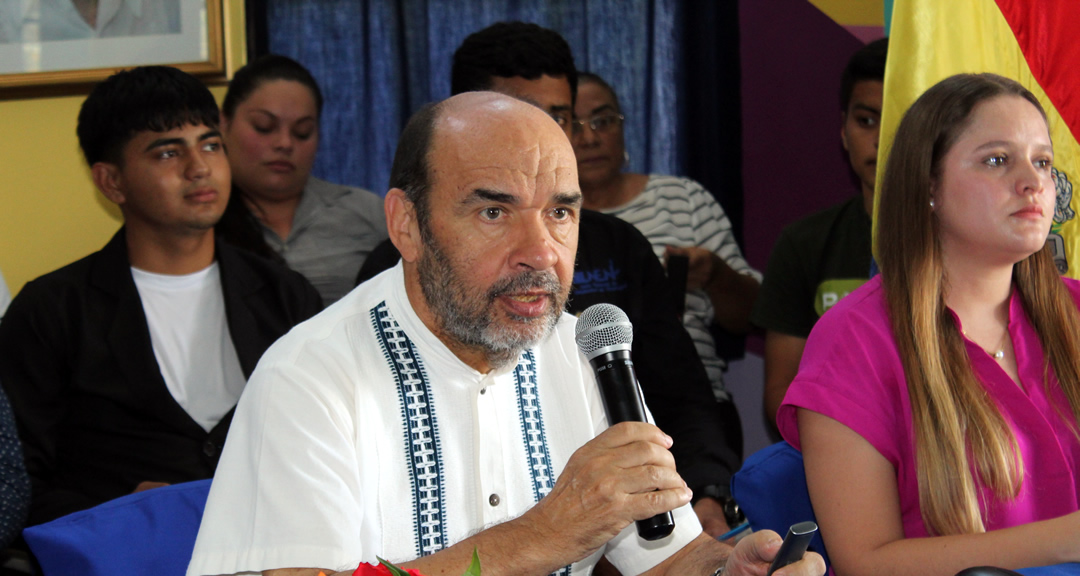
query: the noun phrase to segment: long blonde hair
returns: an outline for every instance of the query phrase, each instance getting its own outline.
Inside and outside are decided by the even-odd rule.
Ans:
[[[923,521],[931,535],[985,532],[978,493],[980,483],[1000,499],[1015,499],[1023,480],[1023,467],[1016,439],[1004,418],[975,375],[958,328],[944,302],[946,284],[937,218],[930,209],[931,190],[941,175],[941,161],[970,122],[973,109],[980,103],[999,96],[1016,96],[1028,101],[1047,117],[1037,99],[1019,83],[993,74],[950,76],[928,90],[908,109],[897,131],[878,193],[877,247],[879,263],[892,327],[905,372],[912,410],[919,496]],[[1049,370],[1051,365],[1071,407],[1071,415],[1061,415],[1075,430],[1080,413],[1080,315],[1054,264],[1048,245],[1014,266],[1013,279],[1021,300],[1046,352],[1045,385],[1050,387]]]

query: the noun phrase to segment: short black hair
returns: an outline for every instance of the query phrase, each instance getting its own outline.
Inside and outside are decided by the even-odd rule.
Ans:
[[[860,81],[884,81],[888,44],[888,38],[882,38],[865,45],[852,55],[842,74],[840,96],[841,110],[846,113],[850,104],[850,100],[855,84]]]
[[[237,70],[230,84],[222,105],[222,113],[227,118],[232,118],[237,106],[247,99],[257,88],[267,81],[284,80],[297,82],[306,87],[311,93],[316,105],[317,113],[321,116],[323,105],[323,97],[317,82],[309,70],[295,60],[281,55],[269,54],[260,57]]]
[[[556,32],[533,23],[515,22],[500,22],[469,35],[454,53],[451,76],[451,94],[456,95],[464,92],[486,90],[492,86],[494,77],[512,78],[517,77],[533,80],[545,75],[555,77],[565,77],[570,85],[572,99],[576,99],[578,77],[571,50],[565,39]]]
[[[202,125],[216,129],[219,122],[219,111],[214,97],[202,82],[190,75],[175,68],[162,66],[146,66],[123,71],[113,75],[95,87],[82,105],[78,118],[77,131],[80,146],[89,165],[102,161],[121,165],[123,148],[137,133],[147,131],[162,132],[188,125]]]
[[[428,103],[418,110],[409,120],[399,138],[391,171],[389,183],[391,187],[401,189],[414,207],[419,230],[425,240],[430,239],[429,216],[430,165],[429,156],[434,134],[434,127],[441,114],[443,102]]]

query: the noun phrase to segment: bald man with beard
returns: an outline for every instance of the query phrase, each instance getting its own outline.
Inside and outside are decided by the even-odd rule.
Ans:
[[[411,119],[400,140],[385,205],[389,232],[403,259],[279,341],[259,365],[241,401],[204,516],[188,575],[255,573],[294,576],[352,572],[359,563],[385,558],[427,575],[463,573],[476,550],[486,576],[509,574],[588,574],[604,554],[624,574],[762,574],[781,542],[772,532],[752,534],[733,549],[705,534],[689,505],[692,494],[675,469],[670,438],[650,423],[623,423],[609,428],[592,371],[573,340],[575,319],[563,311],[573,278],[581,199],[573,150],[558,124],[537,107],[491,92],[472,92],[423,109]],[[677,522],[672,535],[652,543],[639,539],[632,523],[671,510]],[[802,562],[785,568],[779,576],[822,574],[821,557],[810,553]]]

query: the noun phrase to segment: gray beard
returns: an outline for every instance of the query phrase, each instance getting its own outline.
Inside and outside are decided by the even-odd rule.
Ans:
[[[443,331],[466,347],[482,350],[489,364],[496,370],[516,361],[521,352],[545,340],[555,327],[564,308],[566,299],[561,284],[553,272],[530,271],[497,281],[483,296],[470,291],[451,261],[441,249],[436,240],[424,238],[425,250],[417,265],[421,289],[429,307]],[[529,289],[538,289],[549,293],[553,304],[549,312],[540,318],[528,318],[509,314],[510,323],[500,323],[494,318],[495,301],[501,294],[518,292]]]

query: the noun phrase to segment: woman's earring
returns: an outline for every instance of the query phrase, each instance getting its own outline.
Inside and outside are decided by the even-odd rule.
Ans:
[[[932,210],[935,208],[935,203],[933,198],[932,197],[929,201],[929,205]]]
[[[630,162],[630,157],[628,151],[624,149],[623,160],[624,158],[624,167],[628,169]]]

